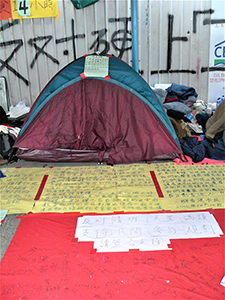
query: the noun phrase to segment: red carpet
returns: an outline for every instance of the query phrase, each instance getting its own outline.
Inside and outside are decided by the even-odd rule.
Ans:
[[[95,253],[92,248],[93,243],[85,242],[78,242],[74,239],[75,227],[78,215],[74,213],[68,214],[31,214],[24,216],[10,245],[1,262],[1,299],[52,299],[124,299],[196,299],[211,299],[222,300],[225,296],[225,289],[220,283],[225,273],[224,266],[224,236],[218,238],[171,240],[172,250],[118,253]],[[224,233],[224,209],[211,211]]]

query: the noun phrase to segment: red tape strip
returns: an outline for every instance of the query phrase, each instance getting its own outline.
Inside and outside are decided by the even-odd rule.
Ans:
[[[45,185],[48,178],[48,175],[44,175],[38,191],[36,195],[34,200],[39,200],[43,191]]]
[[[159,197],[161,198],[164,197],[164,196],[161,189],[157,179],[154,171],[150,171],[151,176],[155,186],[157,192]]]
[[[134,253],[140,252],[139,251],[139,249],[129,249],[129,252]]]
[[[82,79],[85,79],[86,77],[87,76],[83,73],[80,74],[80,75]]]

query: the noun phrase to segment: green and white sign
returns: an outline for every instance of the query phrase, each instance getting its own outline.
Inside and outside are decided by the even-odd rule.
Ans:
[[[221,22],[224,20],[225,12],[225,1],[213,0],[212,3],[212,7],[214,11],[210,18],[215,22],[211,22],[211,28],[210,48],[209,67],[209,75],[208,98],[208,102],[212,103],[216,102],[217,98],[225,94],[225,74],[224,70],[225,66],[225,23]],[[214,71],[210,71],[210,70],[214,69],[218,69]]]
[[[17,7],[18,15],[24,17],[30,16],[30,5],[29,0],[17,0]]]

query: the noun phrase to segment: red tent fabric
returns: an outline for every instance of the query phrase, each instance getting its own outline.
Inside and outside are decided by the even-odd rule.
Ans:
[[[180,151],[176,143],[171,138],[165,125],[161,122],[150,108],[145,103],[132,93],[114,84],[105,81],[101,81],[93,79],[88,79],[80,81],[56,94],[45,106],[45,107],[34,120],[27,133],[22,136],[17,142],[16,147],[28,149],[45,150],[65,149],[82,150],[94,150],[98,151],[99,160],[102,161],[106,151],[109,150],[108,159],[108,164],[126,163],[151,159],[170,158],[175,158]],[[35,160],[43,160],[43,155],[36,155]],[[65,159],[67,152],[64,151]]]

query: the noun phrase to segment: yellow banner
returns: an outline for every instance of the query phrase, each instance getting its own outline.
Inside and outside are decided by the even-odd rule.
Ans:
[[[30,211],[34,213],[45,212],[79,212],[84,213],[93,212],[97,213],[126,212],[141,212],[167,210],[175,211],[188,210],[195,210],[213,208],[225,208],[224,197],[224,177],[225,165],[204,165],[182,166],[172,163],[160,163],[146,164],[146,163],[110,166],[104,165],[81,167],[28,168],[23,168],[19,169],[11,168],[4,170],[5,177],[1,178],[2,193],[1,198],[1,209],[7,209],[9,213],[26,213]]]
[[[11,4],[12,16],[13,19],[21,19],[38,18],[51,17],[55,17],[58,15],[57,0],[29,0],[29,5],[26,1],[20,0],[10,0]],[[26,15],[29,10],[30,15]]]

